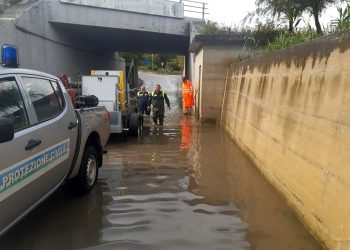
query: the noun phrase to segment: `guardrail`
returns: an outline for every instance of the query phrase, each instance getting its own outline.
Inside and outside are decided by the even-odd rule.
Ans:
[[[184,12],[197,14],[201,14],[201,18],[205,20],[205,16],[209,14],[208,11],[208,3],[198,1],[190,0],[177,0],[177,2],[183,3],[184,7]]]

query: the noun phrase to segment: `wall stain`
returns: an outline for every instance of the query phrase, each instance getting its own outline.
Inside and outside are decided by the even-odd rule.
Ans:
[[[305,114],[308,106],[311,93],[310,94],[310,89],[312,85],[312,77],[310,76],[308,81],[307,88],[305,93],[305,97],[303,111]]]
[[[285,96],[287,94],[288,88],[288,84],[289,78],[286,76],[285,75],[282,79],[281,86],[281,96]]]
[[[253,82],[252,78],[250,78],[248,84],[247,96],[249,96],[251,88],[252,80]]]
[[[288,111],[287,113],[286,111],[286,116],[282,118],[284,120],[283,125],[283,143],[284,152],[289,145],[291,137],[295,134],[297,127],[299,123],[300,122],[296,121],[292,114],[291,116]]]
[[[299,77],[295,79],[293,84],[291,88],[291,92],[289,100],[289,105],[291,106],[295,106],[297,102],[297,101],[300,96],[302,92],[303,81],[303,77],[301,74]]]
[[[240,85],[239,93],[242,94],[244,88],[245,82],[245,78],[246,80],[245,75],[242,75]]]
[[[249,101],[247,97],[245,99],[243,110],[243,116],[242,118],[245,123],[247,121],[248,113],[248,109]]]
[[[263,100],[265,98],[268,80],[268,76],[264,76],[263,79],[262,84],[261,82],[260,93],[260,99]]]
[[[313,105],[313,110],[315,114],[318,114],[319,112],[325,96],[324,89],[325,79],[325,75],[323,75],[320,80],[313,84],[316,86],[318,85],[318,87],[313,94],[313,101],[314,107]]]
[[[261,124],[263,116],[263,106],[264,105],[260,104],[258,110],[256,119],[256,123],[257,129],[258,127],[261,131]]]
[[[270,90],[269,88],[270,94],[271,95],[273,88],[273,86],[275,79],[274,77],[271,77]]]
[[[240,87],[239,85],[239,90],[237,94],[238,94],[237,110],[236,114],[239,116],[241,116],[242,105],[241,104],[243,96],[241,95],[243,95],[243,91],[245,83],[245,75],[242,75],[239,83]]]
[[[260,99],[262,100],[264,99],[264,95],[266,90],[266,85],[268,80],[268,76],[262,76],[259,78],[259,82],[255,92],[255,97]]]
[[[341,73],[338,73],[334,75],[331,82],[335,84],[330,85],[329,94],[332,99],[337,98],[335,97],[339,96],[339,91],[341,90],[342,82],[342,77]]]

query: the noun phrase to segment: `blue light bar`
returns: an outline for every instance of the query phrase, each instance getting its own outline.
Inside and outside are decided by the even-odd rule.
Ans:
[[[3,45],[2,48],[2,59],[1,63],[3,67],[16,68],[18,67],[18,58],[17,47],[13,45]]]

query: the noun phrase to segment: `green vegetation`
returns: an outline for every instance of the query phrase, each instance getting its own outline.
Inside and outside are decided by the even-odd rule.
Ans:
[[[152,71],[160,73],[177,74],[182,73],[184,65],[184,56],[165,55],[161,54],[133,53],[121,53],[121,56],[128,62],[134,59],[140,69],[146,71]]]
[[[350,5],[348,4],[345,8],[339,7],[337,7],[338,15],[338,17],[337,18],[332,20],[331,23],[331,27],[336,31],[340,31],[345,29],[350,28]]]
[[[201,34],[206,35],[220,35],[231,34],[235,32],[239,32],[240,31],[238,27],[233,27],[227,26],[223,24],[220,24],[214,21],[208,20],[205,24],[201,33]]]
[[[350,6],[348,3],[346,7],[337,7],[338,17],[332,20],[327,26],[322,28],[320,24],[319,17],[322,12],[330,6],[342,3],[348,1],[342,0],[256,0],[257,7],[255,11],[249,13],[243,21],[243,27],[228,27],[208,20],[203,30],[203,34],[225,34],[223,35],[240,33],[244,35],[244,49],[248,47],[252,48],[256,51],[255,56],[263,53],[267,53],[290,47],[314,39],[323,35],[327,35],[337,31],[341,31],[350,27]],[[304,18],[305,14],[309,14],[313,16],[315,29],[305,22]],[[239,55],[239,60],[244,60],[252,56],[251,55]],[[301,27],[300,23],[304,23],[303,27]],[[256,25],[251,28],[252,24]],[[263,38],[264,43],[261,42]]]
[[[271,18],[277,23],[281,23],[283,24],[286,20],[288,23],[288,31],[292,33],[298,25],[302,19],[303,14],[307,13],[313,16],[317,34],[322,36],[323,32],[319,19],[321,14],[327,7],[342,3],[342,2],[346,2],[349,0],[256,0],[257,9],[254,11],[248,14],[247,18],[251,20],[254,17],[260,17]]]
[[[285,31],[280,33],[275,40],[267,45],[264,50],[266,52],[272,52],[276,51],[296,45],[314,39],[318,37],[316,32],[312,30],[308,30],[310,31],[299,31],[292,33]]]
[[[144,54],[144,59],[145,59],[142,64],[139,64],[141,70],[158,72],[159,73],[168,73],[177,74],[182,72],[184,65],[184,57],[182,56],[174,56],[158,54]],[[144,63],[148,61],[148,65]]]
[[[228,26],[212,21],[207,21],[202,30],[202,34],[207,35],[243,35],[244,39],[244,49],[250,49],[253,53],[245,53],[237,57],[239,61],[264,53],[268,53],[276,51],[309,41],[321,36],[330,34],[337,31],[341,31],[350,27],[350,5],[343,7],[337,7],[338,16],[334,19],[325,27],[321,27],[319,18],[321,13],[330,6],[350,1],[350,0],[256,0],[257,9],[249,13],[243,21],[243,27],[233,26]],[[161,73],[179,73],[183,71],[184,59],[182,56],[176,56],[144,54],[131,54],[129,53],[124,55],[125,59],[131,56],[138,62],[140,69],[144,70],[155,71]],[[312,28],[304,19],[305,13],[313,16],[315,28]],[[146,65],[147,58],[150,63]],[[300,24],[304,24],[302,28]]]
[[[327,35],[337,31],[341,31],[345,29],[350,28],[350,5],[347,5],[345,8],[337,7],[338,17],[332,20],[329,25],[328,28],[324,30],[320,33],[320,31],[312,29],[310,25],[306,28],[302,29],[299,29],[295,32],[291,32],[281,31],[274,41],[268,44],[265,49],[265,52],[270,52],[277,51],[281,49],[290,47],[307,41],[312,40],[323,35]]]
[[[298,1],[302,3],[303,9],[313,15],[315,23],[316,29],[318,35],[322,35],[323,33],[319,19],[320,16],[323,10],[325,10],[328,6],[337,4],[341,2],[347,2],[344,0],[298,0]]]
[[[302,19],[303,6],[300,1],[290,0],[256,0],[257,9],[246,16],[245,21],[252,21],[253,18],[258,17],[263,17],[272,22],[277,26],[280,24],[288,23],[288,31],[292,33],[297,27]]]

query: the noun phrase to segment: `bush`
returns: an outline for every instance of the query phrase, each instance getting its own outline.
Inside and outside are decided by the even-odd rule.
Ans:
[[[296,45],[314,39],[318,37],[316,32],[312,30],[308,30],[306,31],[300,31],[293,33],[291,33],[287,31],[281,32],[274,41],[268,44],[265,49],[265,52],[272,52],[276,51]]]
[[[348,3],[347,6],[345,8],[339,7],[337,7],[338,16],[337,18],[332,20],[330,24],[333,29],[333,30],[338,31],[344,30],[345,29],[350,28],[350,6]]]
[[[144,60],[139,64],[139,69],[147,71],[152,71],[162,73],[175,73],[182,72],[184,65],[184,57],[182,56],[167,55],[157,54],[144,54],[142,55],[144,59],[148,59],[153,61],[153,66],[151,65],[147,65],[143,64]],[[129,57],[133,58],[133,54]]]
[[[179,65],[179,64],[176,59],[177,58],[170,60],[167,64],[166,68],[171,71],[181,71],[182,69]]]

